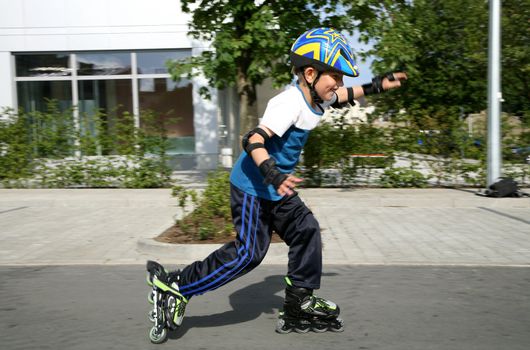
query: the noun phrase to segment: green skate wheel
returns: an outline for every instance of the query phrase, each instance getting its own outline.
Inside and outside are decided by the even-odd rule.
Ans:
[[[163,328],[160,333],[157,332],[157,328],[156,327],[152,327],[149,333],[149,338],[152,343],[156,344],[160,344],[166,341],[167,339],[168,334],[167,329]]]

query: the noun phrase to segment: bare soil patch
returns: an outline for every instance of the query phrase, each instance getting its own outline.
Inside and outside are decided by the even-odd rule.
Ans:
[[[222,236],[217,236],[207,239],[200,239],[198,235],[193,233],[183,232],[181,228],[177,225],[172,225],[157,237],[155,239],[156,241],[164,243],[183,244],[201,244],[224,243],[232,241],[236,238],[236,231],[232,232],[230,235]],[[273,233],[271,243],[279,243],[284,241],[275,233]]]

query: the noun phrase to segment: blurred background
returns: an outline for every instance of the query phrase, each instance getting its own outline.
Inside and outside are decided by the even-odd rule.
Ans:
[[[312,27],[327,26],[339,29],[351,40],[360,68],[360,77],[344,79],[347,86],[370,82],[374,75],[397,70],[405,70],[410,78],[401,89],[365,99],[355,106],[328,111],[322,124],[312,132],[297,171],[306,179],[306,186],[381,186],[385,187],[466,186],[485,187],[487,166],[488,2],[482,0],[348,1],[215,1],[68,0],[0,0],[0,180],[3,187],[170,187],[177,171],[208,171],[220,167],[229,169],[240,152],[240,136],[258,123],[269,99],[293,82],[288,56],[290,45],[302,33]],[[530,1],[508,0],[502,2],[501,78],[502,98],[501,128],[503,173],[523,185],[529,185],[530,123],[529,73],[530,69]]]

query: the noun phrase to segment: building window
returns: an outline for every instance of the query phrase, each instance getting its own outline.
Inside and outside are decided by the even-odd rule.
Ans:
[[[60,54],[24,54],[16,55],[16,77],[56,77],[71,76],[70,62],[70,54]]]
[[[47,106],[50,101],[55,100],[60,110],[65,111],[72,107],[71,81],[19,81],[17,84],[17,92],[19,103],[19,107],[24,111],[30,112],[33,111],[47,111]]]
[[[102,53],[76,53],[76,64],[77,74],[81,76],[86,75],[130,75],[132,70],[131,63],[131,53],[126,53],[104,52]]]
[[[18,105],[25,111],[46,111],[46,100],[56,100],[63,111],[78,106],[74,116],[83,133],[94,133],[94,117],[96,113],[103,112],[109,126],[108,132],[112,132],[112,121],[127,112],[135,115],[137,125],[142,125],[142,111],[149,110],[160,116],[166,120],[171,144],[170,154],[185,154],[194,153],[195,145],[193,123],[193,109],[192,84],[187,81],[176,83],[172,81],[166,67],[166,61],[189,57],[192,50],[153,50],[133,52],[122,51],[118,52],[77,52],[67,53],[15,54],[16,75],[15,79],[18,93]]]
[[[166,126],[168,130],[168,139],[170,143],[169,154],[187,154],[194,153],[195,148],[193,118],[192,87],[190,81],[182,81],[177,83],[168,78],[143,78],[139,80],[139,94],[140,110],[152,110],[159,115],[167,122]]]
[[[168,73],[166,65],[166,62],[170,60],[176,60],[185,58],[190,56],[190,50],[177,50],[175,51],[152,51],[138,52],[137,56],[138,74],[166,74]]]
[[[78,106],[80,113],[93,113],[94,111],[101,110],[110,115],[120,115],[126,112],[132,113],[133,109],[131,92],[132,88],[131,80],[82,80],[78,82],[79,96]]]
[[[84,136],[90,136],[95,138],[102,136],[108,138],[112,138],[115,134],[118,118],[123,118],[126,114],[131,115],[133,110],[131,93],[132,87],[132,81],[129,79],[114,79],[112,80],[82,80],[78,81],[78,91],[79,99],[78,103],[80,132]],[[98,145],[96,152],[101,155],[114,154],[120,152],[107,145]],[[128,121],[133,124],[133,119]]]

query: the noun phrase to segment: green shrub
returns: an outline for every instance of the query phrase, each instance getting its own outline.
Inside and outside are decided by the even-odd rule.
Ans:
[[[394,113],[391,117],[392,123],[385,128],[377,126],[370,121],[347,126],[341,116],[320,125],[311,132],[304,148],[303,157],[299,170],[305,180],[303,186],[309,187],[378,184],[389,187],[410,186],[426,186],[431,176],[422,176],[419,171],[433,173],[432,185],[457,186],[484,186],[486,182],[486,143],[484,130],[477,128],[472,134],[465,119],[459,118],[442,123],[437,122],[428,116],[413,118],[405,113]],[[521,184],[528,184],[529,168],[525,160],[528,155],[523,152],[530,139],[529,116],[520,117],[521,125],[506,123],[507,116],[503,116],[503,171],[507,176],[511,176]],[[400,154],[411,154],[411,167],[391,169]],[[366,157],[352,158],[351,154],[372,154],[381,153],[387,157],[373,158]],[[387,169],[378,182],[381,173],[379,169]],[[412,158],[423,158],[419,163]]]
[[[141,111],[142,124],[140,128],[135,127],[134,116],[127,112],[111,117],[100,110],[82,114],[79,119],[80,125],[78,129],[74,126],[72,109],[61,111],[56,100],[48,100],[46,111],[20,112],[16,113],[11,109],[3,109],[0,118],[0,181],[4,187],[41,187],[50,188],[73,187],[115,187],[146,188],[169,187],[171,171],[167,161],[169,144],[167,135],[168,123],[174,123],[174,119],[148,111]]]
[[[388,188],[393,187],[418,187],[423,188],[427,186],[427,182],[429,178],[425,176],[419,172],[408,168],[400,167],[395,168],[390,168],[385,170],[381,176],[380,181],[381,185]]]
[[[183,211],[183,218],[176,222],[183,232],[189,233],[196,236],[199,240],[204,240],[216,237],[223,237],[233,235],[234,229],[231,218],[229,173],[222,169],[208,173],[207,186],[200,199],[196,191],[186,189],[182,186],[173,186],[172,195],[178,198],[180,207]],[[187,213],[187,205],[189,198],[193,202],[194,208],[192,212]]]
[[[376,128],[370,124],[348,125],[336,121],[332,123],[325,123],[319,126],[312,131],[304,148],[303,159],[304,172],[300,175],[305,178],[304,187],[321,186],[324,179],[322,169],[338,169],[342,183],[337,185],[351,184],[360,170],[371,168],[378,168],[389,165],[389,158],[370,159],[366,158],[352,158],[352,154],[363,154],[386,153],[390,152],[384,130]]]
[[[170,183],[170,179],[171,171],[167,165],[165,158],[132,157],[135,161],[137,165],[136,167],[124,167],[123,171],[125,178],[123,182],[125,188],[156,188],[167,187]]]

